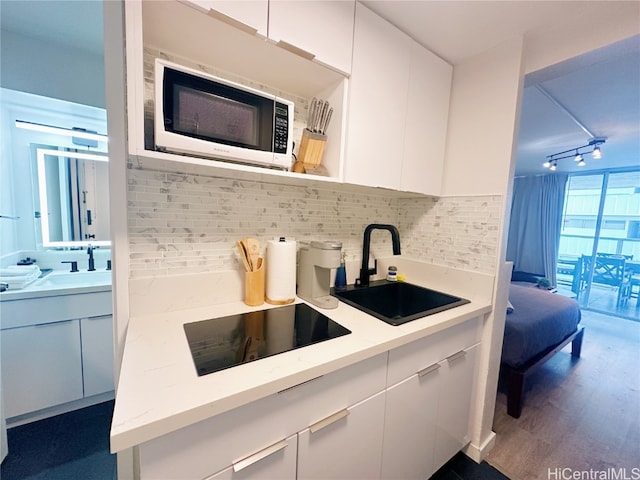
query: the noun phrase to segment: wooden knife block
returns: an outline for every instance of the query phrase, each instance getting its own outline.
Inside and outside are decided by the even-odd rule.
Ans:
[[[317,167],[321,164],[324,150],[327,140],[327,136],[304,129],[298,154],[298,162],[302,162],[305,169],[313,169]]]

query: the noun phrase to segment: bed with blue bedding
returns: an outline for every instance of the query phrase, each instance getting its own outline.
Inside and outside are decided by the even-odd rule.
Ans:
[[[502,372],[507,383],[507,408],[509,415],[518,418],[522,410],[524,383],[527,375],[571,342],[573,356],[579,358],[583,335],[583,328],[580,324],[581,314],[579,305],[576,300],[538,288],[533,284],[526,285],[511,283],[510,288],[509,301],[512,306],[511,312],[506,315],[505,329],[502,352]]]

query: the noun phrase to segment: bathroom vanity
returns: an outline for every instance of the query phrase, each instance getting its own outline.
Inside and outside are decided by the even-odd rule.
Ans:
[[[110,272],[99,272],[98,276],[84,277],[82,272],[75,274],[64,272],[55,272],[20,290],[10,290],[0,294],[0,346],[4,413],[10,426],[23,423],[113,398],[113,328]]]

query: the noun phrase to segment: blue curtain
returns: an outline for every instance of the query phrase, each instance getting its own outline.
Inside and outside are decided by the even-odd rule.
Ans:
[[[542,275],[548,278],[552,285],[556,286],[556,270],[566,185],[568,177],[565,173],[530,177],[519,177],[514,180],[513,196],[507,248],[507,260],[514,262],[514,271],[521,271]]]

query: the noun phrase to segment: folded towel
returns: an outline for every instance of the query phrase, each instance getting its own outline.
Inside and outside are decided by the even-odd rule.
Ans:
[[[0,269],[0,282],[8,284],[9,290],[23,288],[30,283],[36,280],[40,276],[41,272],[37,265],[30,266],[12,266]]]
[[[29,276],[34,274],[35,272],[40,273],[40,268],[36,265],[20,266],[16,265],[12,265],[4,268],[0,268],[0,276],[4,277],[23,276]]]

